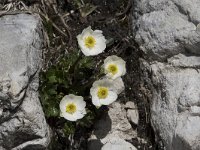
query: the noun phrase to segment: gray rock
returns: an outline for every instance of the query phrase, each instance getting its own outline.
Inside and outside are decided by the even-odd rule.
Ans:
[[[137,109],[137,108],[134,102],[130,101],[128,101],[127,103],[126,101],[125,108],[128,109]]]
[[[137,136],[137,132],[132,129],[131,125],[128,120],[126,114],[126,110],[124,109],[124,105],[123,105],[118,102],[114,102],[113,104],[109,106],[109,110],[107,115],[102,116],[102,117],[95,125],[93,133],[89,139],[87,140],[89,141],[88,148],[89,150],[100,149],[105,144],[111,141],[112,141],[112,139],[116,138],[124,140],[130,140],[135,137]]]
[[[130,122],[136,125],[138,124],[139,120],[139,113],[137,108],[135,104],[133,103],[135,102],[129,101],[125,104],[125,108],[127,109],[127,117]]]
[[[156,133],[157,137],[161,137],[167,150],[179,150],[177,149],[186,150],[198,150],[200,147],[200,127],[199,129],[200,121],[200,106],[199,108],[200,100],[200,84],[199,86],[200,78],[199,69],[193,68],[188,67],[184,68],[175,67],[169,64],[154,62],[148,66],[147,65],[146,61],[143,60],[141,63],[141,67],[143,71],[146,69],[147,72],[152,72],[147,76],[142,78],[147,81],[152,93],[151,102],[151,122],[154,129]],[[182,60],[179,60],[181,65]],[[183,60],[186,64],[185,60]]]
[[[189,68],[187,67],[194,68],[200,68],[200,57],[196,56],[186,56],[182,54],[177,54],[179,55],[176,55],[172,57],[167,60],[169,64],[170,64],[175,67],[184,68]]]
[[[172,144],[174,144],[175,142],[174,149],[188,150],[192,149],[193,150],[199,150],[200,148],[200,142],[199,144],[200,138],[200,132],[199,134],[200,128],[200,118],[199,116],[195,116],[191,115],[192,116],[183,115],[179,117],[177,117],[177,123],[176,130],[177,134],[173,137]],[[198,115],[200,114],[199,112]]]
[[[107,142],[102,148],[101,150],[137,150],[133,145],[128,142],[125,141],[125,140],[117,138],[116,138],[112,139],[113,140]]]
[[[41,59],[43,43],[42,26],[41,21],[38,15],[19,14],[17,15],[7,15],[0,18],[0,87],[0,148],[2,150],[6,150],[37,149],[46,149],[50,141],[51,134],[50,129],[46,122],[38,96],[39,77],[39,73],[41,65]]]
[[[135,0],[134,5],[134,17],[133,24],[134,22],[135,39],[139,46],[140,50],[144,51],[148,60],[141,60],[141,75],[142,82],[146,84],[151,92],[149,99],[151,103],[151,122],[155,132],[157,140],[162,139],[166,150],[196,150],[200,149],[200,127],[199,129],[200,121],[200,84],[199,86],[200,78],[199,70],[200,68],[200,31],[199,33],[200,14],[199,10],[200,6],[200,0]]]
[[[200,6],[200,0],[190,0],[192,1],[184,0],[136,0],[134,4],[135,8],[134,13],[135,19],[133,23],[135,32],[135,38],[140,47],[140,49],[146,53],[150,59],[155,60],[163,61],[167,58],[171,56],[175,55],[179,53],[200,54],[200,33],[196,30],[197,26],[200,22],[200,14],[199,10]]]
[[[139,114],[137,109],[133,110],[135,109],[128,109],[127,112],[127,117],[130,122],[136,125],[138,124],[139,120]]]

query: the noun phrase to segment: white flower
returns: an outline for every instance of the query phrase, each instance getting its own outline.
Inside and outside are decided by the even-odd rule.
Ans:
[[[61,110],[60,116],[63,117],[68,120],[73,121],[77,121],[75,120],[79,119],[83,118],[86,113],[85,106],[86,106],[86,102],[84,101],[82,96],[76,96],[72,94],[71,94],[64,96],[61,101],[60,104],[60,112]]]
[[[103,35],[101,30],[97,30],[93,31],[90,26],[89,27],[83,30],[82,33],[77,36],[78,43],[81,50],[84,54],[84,55],[88,56],[92,56],[97,55],[101,53],[105,50],[106,46],[106,40],[104,36]]]
[[[121,76],[125,75],[126,71],[126,62],[121,58],[117,56],[113,55],[112,56],[108,56],[104,61],[104,63],[103,67],[107,77],[113,79],[115,79]]]
[[[109,79],[103,79],[101,80],[95,81],[93,84],[92,88],[90,89],[90,93],[92,97],[92,103],[96,106],[100,107],[102,105],[108,105],[115,101],[117,98],[118,97],[116,89],[113,86],[113,81]]]

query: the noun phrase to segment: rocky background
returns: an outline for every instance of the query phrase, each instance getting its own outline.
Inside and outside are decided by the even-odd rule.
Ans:
[[[67,149],[112,150],[183,150],[200,150],[200,86],[198,82],[200,80],[199,70],[200,64],[200,14],[199,10],[200,6],[200,1],[196,0],[136,0],[122,1],[118,0],[106,1],[107,0],[100,1],[96,0],[90,3],[98,6],[95,11],[90,12],[86,17],[80,16],[80,12],[74,9],[69,1],[53,1],[50,4],[45,1],[41,1],[47,5],[42,5],[40,2],[33,0],[28,1],[0,0],[0,96],[0,150],[32,150],[49,149],[48,146],[51,142],[53,134],[45,119],[39,99],[38,91],[39,81],[39,73],[41,69],[45,69],[51,63],[55,63],[60,54],[66,54],[75,44],[75,35],[81,31],[86,23],[103,30],[107,37],[114,37],[114,42],[111,49],[108,54],[114,52],[126,59],[128,72],[125,78],[125,91],[118,101],[109,106],[106,114],[102,114],[102,117],[98,121],[94,123],[94,126],[86,136],[75,137],[72,142],[75,146]],[[47,18],[54,23],[53,27],[57,31],[51,35],[55,37],[48,36],[43,20]],[[69,15],[63,24],[59,24],[63,19],[60,14],[65,14],[69,11]],[[57,14],[61,21],[49,16]],[[45,12],[44,9],[37,9],[41,6],[46,6]],[[70,33],[66,28],[67,24],[71,29]],[[69,39],[66,43],[63,39]],[[62,48],[63,46],[65,50],[63,53]],[[48,8],[48,4],[53,7]]]
[[[38,76],[41,66],[42,61],[41,57],[44,39],[42,33],[42,26],[41,21],[38,15],[19,14],[17,15],[9,15],[1,16],[0,21],[0,90],[0,150],[7,150],[14,149],[12,150],[27,149],[45,149],[50,142],[51,134],[50,128],[46,122],[38,96],[39,77]]]
[[[145,59],[140,59],[141,71],[142,75],[141,79],[148,87],[151,92],[151,96],[149,95],[151,111],[151,122],[156,135],[156,140],[161,139],[166,150],[196,150],[200,149],[200,120],[199,113],[200,115],[199,79],[199,71],[200,59],[199,55],[200,49],[200,39],[199,24],[200,20],[198,8],[200,7],[200,1],[196,0],[189,1],[185,0],[134,0],[134,19],[133,23],[136,43],[137,42],[140,48],[146,55]]]

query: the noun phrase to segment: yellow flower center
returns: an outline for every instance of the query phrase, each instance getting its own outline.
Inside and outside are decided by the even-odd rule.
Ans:
[[[104,87],[99,87],[97,94],[100,100],[101,99],[105,99],[108,95],[108,88]]]
[[[97,41],[93,38],[95,37],[89,36],[87,38],[86,36],[84,43],[85,41],[85,46],[88,48],[93,48],[95,46],[96,42]]]
[[[113,64],[110,64],[107,69],[108,72],[113,74],[114,75],[118,72],[118,68],[117,65]]]
[[[66,108],[66,112],[71,114],[75,113],[77,108],[76,109],[76,105],[73,103],[71,103],[67,105]]]

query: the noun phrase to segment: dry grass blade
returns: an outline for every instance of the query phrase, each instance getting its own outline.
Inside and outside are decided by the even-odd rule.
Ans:
[[[117,12],[116,17],[119,17],[127,13],[131,7],[132,5],[132,0],[129,0],[127,5],[125,9],[122,13],[118,13]]]
[[[49,17],[41,12],[39,13],[43,18],[44,16],[45,20],[51,22],[51,23],[55,29],[63,35],[67,37],[67,34],[62,31]]]

